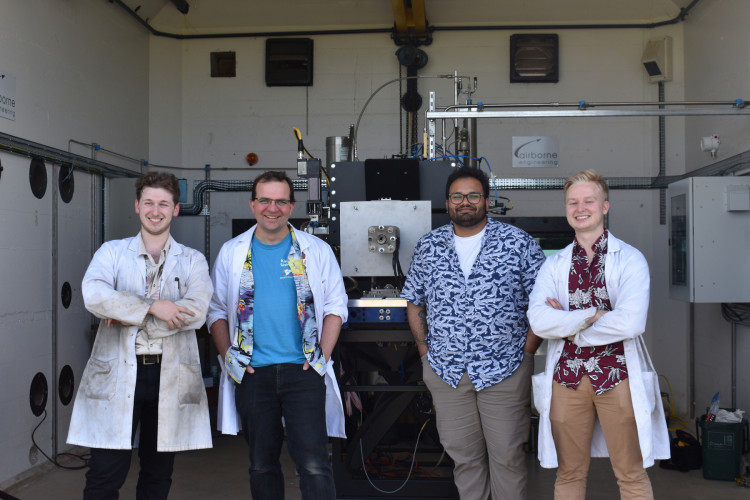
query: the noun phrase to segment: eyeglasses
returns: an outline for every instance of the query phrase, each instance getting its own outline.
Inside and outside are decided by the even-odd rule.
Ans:
[[[284,207],[288,206],[292,201],[288,199],[281,199],[259,198],[254,198],[257,202],[264,206],[269,206],[273,203],[275,203],[277,207]]]
[[[466,194],[456,192],[449,194],[448,198],[452,204],[457,205],[461,204],[465,198],[472,204],[479,204],[484,194],[473,192]]]

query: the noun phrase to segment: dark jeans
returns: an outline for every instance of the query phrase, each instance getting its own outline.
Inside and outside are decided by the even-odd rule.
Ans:
[[[139,365],[134,397],[133,420],[133,436],[139,422],[141,426],[138,451],[140,462],[140,470],[136,493],[136,500],[157,500],[166,499],[170,489],[175,454],[171,452],[156,452],[158,422],[158,412],[160,365]],[[119,490],[126,480],[130,467],[132,450],[124,450],[92,448],[83,496],[84,500],[115,500],[119,498]]]
[[[281,419],[284,418],[288,451],[300,476],[300,487],[303,500],[335,500],[335,489],[332,470],[327,448],[328,441],[325,417],[325,379],[312,369],[304,370],[300,364],[277,364],[255,369],[255,374],[245,373],[242,382],[236,389],[236,402],[242,421],[245,438],[249,446],[251,495],[254,500],[280,500],[284,498],[284,480],[279,460],[284,432]]]

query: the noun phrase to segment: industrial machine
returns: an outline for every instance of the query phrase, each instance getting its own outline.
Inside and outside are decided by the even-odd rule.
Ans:
[[[452,170],[461,164],[482,168],[476,149],[476,119],[470,117],[454,121],[451,145],[429,145],[447,154],[442,158],[424,159],[420,152],[427,151],[427,141],[411,155],[396,155],[392,158],[356,161],[356,125],[346,138],[328,138],[326,163],[310,156],[298,135],[297,175],[307,181],[308,201],[306,230],[325,239],[339,256],[349,298],[349,320],[343,327],[334,356],[345,409],[347,438],[333,440],[332,458],[338,498],[428,498],[433,500],[458,498],[452,475],[453,463],[440,444],[431,397],[422,380],[422,365],[407,322],[405,301],[400,294],[415,246],[422,235],[450,221],[445,206],[445,182]],[[536,232],[548,251],[558,250],[573,238],[564,217],[551,218],[514,218],[511,222],[532,233]],[[454,80],[454,109],[466,109],[458,102],[463,98],[469,106],[477,85],[476,79],[467,87],[463,82],[466,77],[446,75]],[[504,215],[513,205],[495,190],[490,202],[492,216]]]
[[[331,180],[328,242],[338,249],[349,296],[349,320],[342,331],[335,355],[341,392],[345,402],[347,440],[334,440],[332,457],[338,498],[416,498],[447,499],[458,498],[452,478],[452,463],[441,447],[436,427],[430,394],[421,382],[422,366],[406,320],[406,301],[399,296],[415,245],[421,236],[447,221],[444,202],[444,182],[453,166],[450,162],[420,162],[414,158],[357,162],[338,162],[329,166]]]

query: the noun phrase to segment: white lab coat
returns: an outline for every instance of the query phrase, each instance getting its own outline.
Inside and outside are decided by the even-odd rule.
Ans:
[[[159,298],[170,300],[195,312],[189,325],[179,329],[170,329],[166,323],[146,314],[153,300],[145,297],[146,272],[143,257],[138,257],[140,235],[131,238],[106,242],[95,254],[83,279],[82,290],[85,307],[99,318],[110,318],[133,325],[142,325],[151,338],[162,338],[162,356],[159,394],[157,450],[171,452],[212,447],[210,421],[195,332],[204,322],[209,301],[213,290],[205,257],[199,252],[179,244],[170,237],[171,247],[164,264]],[[74,405],[67,443],[90,447],[116,449],[131,449],[132,417],[137,368],[135,352],[135,339],[139,326],[106,325],[103,320],[99,326],[91,355],[83,374]]]
[[[337,315],[345,322],[348,316],[348,301],[341,272],[331,248],[323,241],[302,231],[296,230],[295,235],[302,251],[306,254],[305,266],[314,300],[315,315],[319,339],[322,332],[323,321],[326,315]],[[252,228],[224,244],[215,261],[212,276],[215,291],[209,307],[207,322],[209,329],[215,321],[222,319],[227,321],[233,344],[237,345],[234,338],[237,304],[239,297],[240,275],[256,226]],[[325,376],[326,392],[325,408],[328,436],[345,438],[344,416],[342,401],[333,366],[333,361],[329,359]],[[217,427],[224,434],[236,434],[240,428],[235,401],[235,383],[228,375],[222,361],[222,372],[220,378]]]
[[[540,414],[538,448],[538,456],[542,467],[553,468],[559,466],[549,419],[554,369],[561,355],[565,338],[574,334],[576,344],[582,347],[604,345],[623,340],[630,389],[644,467],[651,467],[656,459],[669,459],[669,437],[659,390],[658,375],[654,369],[642,337],[645,328],[648,308],[650,279],[648,265],[640,251],[615,237],[609,232],[605,270],[606,287],[613,310],[602,317],[591,327],[584,322],[596,313],[595,308],[568,311],[568,283],[573,244],[548,258],[540,270],[530,297],[528,316],[531,328],[535,334],[548,340],[545,372],[533,376],[534,405]],[[607,457],[608,453],[601,428],[597,420],[591,447],[591,457]],[[556,298],[565,310],[557,310],[544,304],[547,297]]]

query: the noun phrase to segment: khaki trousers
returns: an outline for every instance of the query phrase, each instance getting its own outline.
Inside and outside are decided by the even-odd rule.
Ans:
[[[596,395],[588,377],[584,375],[577,389],[573,390],[553,382],[550,416],[552,431],[559,464],[555,486],[555,500],[585,500],[587,479],[590,462],[590,449],[595,421],[598,416],[603,431],[613,469],[618,483],[622,500],[654,500],[650,481],[643,464],[629,387],[629,379],[624,380],[614,388],[600,395]]]
[[[423,356],[423,380],[431,393],[436,411],[436,421],[441,443],[455,464],[454,478],[461,500],[526,500],[527,469],[523,447],[529,436],[530,418],[530,378],[533,371],[533,355],[525,354],[523,361],[511,376],[499,383],[477,392],[466,373],[455,389],[438,377]]]

